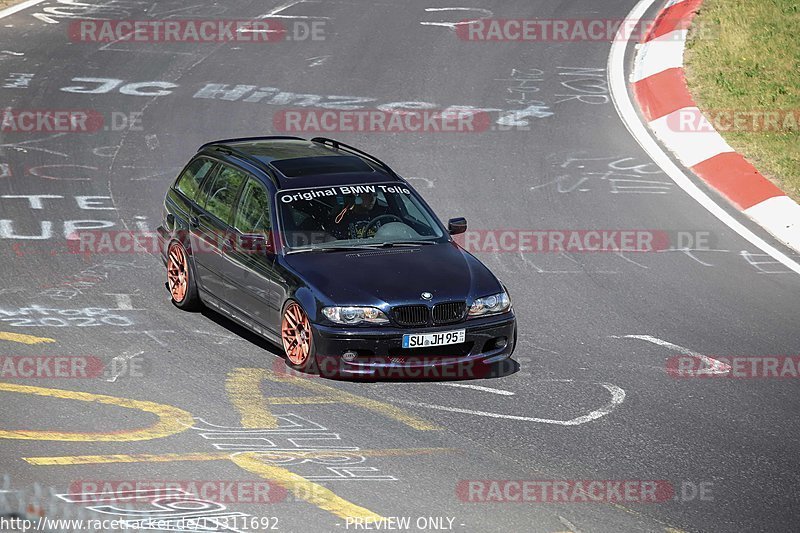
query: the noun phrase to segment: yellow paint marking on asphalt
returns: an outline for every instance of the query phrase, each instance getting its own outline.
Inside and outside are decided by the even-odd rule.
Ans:
[[[156,455],[148,454],[125,455],[121,454],[115,455],[95,455],[51,457],[27,457],[22,459],[33,466],[60,466],[94,464],[129,463],[153,463],[187,461],[205,461],[226,460],[230,459],[230,453],[224,452],[209,453],[205,452],[198,453],[176,453]]]
[[[391,404],[349,393],[316,381],[312,378],[279,375],[266,369],[254,369],[240,368],[230,372],[227,383],[229,392],[233,391],[232,401],[242,413],[242,423],[247,428],[276,427],[277,423],[265,404],[275,405],[313,403],[343,403],[367,409],[407,425],[418,430],[441,430],[439,426],[435,425]],[[319,396],[310,397],[282,397],[264,398],[260,393],[260,383],[264,380],[295,385],[315,393]],[[270,420],[273,426],[247,425],[244,421],[260,424]]]
[[[331,387],[300,378],[282,377],[265,369],[238,368],[229,373],[226,380],[226,388],[231,402],[239,412],[242,426],[249,429],[278,428],[278,421],[269,409],[269,405],[314,403],[345,403],[367,408],[418,429],[430,430],[439,428],[404,411],[391,405],[343,392]],[[366,522],[382,519],[380,515],[343,499],[328,489],[286,469],[260,460],[270,456],[263,453],[245,452],[233,455],[229,458],[241,468],[276,483],[293,492],[295,496],[341,518],[358,518]],[[281,397],[265,398],[261,391],[261,383],[266,380],[292,384],[317,393],[318,397]],[[327,454],[335,453],[332,449]]]
[[[97,455],[50,457],[28,457],[22,459],[33,466],[59,466],[97,464],[128,463],[151,463],[174,462],[210,461],[230,460],[232,454],[228,452],[199,452],[197,453],[177,453],[156,455],[146,454],[122,455]],[[457,452],[454,448],[399,448],[395,449],[362,450],[338,452],[334,450],[328,451],[293,451],[271,452],[253,452],[259,457],[267,458],[271,456],[306,458],[311,459],[330,456],[339,453],[350,453],[354,455],[369,457],[394,457],[426,455]]]
[[[179,408],[152,402],[127,399],[104,395],[66,390],[44,388],[6,383],[0,383],[0,391],[71,400],[115,406],[147,412],[158,417],[158,421],[149,427],[104,433],[65,432],[53,430],[0,430],[0,439],[87,442],[123,442],[148,440],[170,436],[184,431],[193,425],[193,418],[191,414]]]
[[[292,492],[296,498],[306,501],[343,519],[352,518],[362,520],[366,523],[383,519],[380,515],[343,499],[328,489],[283,468],[267,464],[259,460],[257,452],[246,452],[231,456],[232,461],[243,469],[279,485]]]
[[[241,416],[241,423],[244,428],[276,428],[278,424],[277,420],[272,414],[267,406],[263,395],[260,391],[260,387],[263,377],[260,373],[246,369],[235,369],[228,374],[225,385],[230,400]]]
[[[56,343],[55,339],[43,337],[38,337],[30,335],[5,332],[0,332],[0,340],[13,342],[30,345],[48,343]]]

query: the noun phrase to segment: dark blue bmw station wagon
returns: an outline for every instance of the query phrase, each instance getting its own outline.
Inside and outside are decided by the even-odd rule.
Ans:
[[[460,247],[450,236],[466,231],[466,219],[451,219],[445,228],[410,184],[379,159],[353,147],[327,138],[260,137],[218,141],[202,146],[167,192],[158,234],[172,302],[181,309],[193,309],[205,304],[283,348],[288,364],[296,370],[346,377],[436,376],[435,370],[457,367],[473,370],[510,358],[516,343],[516,321],[506,287],[477,259]]]

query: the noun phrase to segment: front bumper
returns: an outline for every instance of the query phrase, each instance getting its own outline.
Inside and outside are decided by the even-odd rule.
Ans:
[[[320,372],[325,375],[355,376],[397,378],[466,378],[486,377],[488,365],[510,358],[514,350],[516,341],[516,317],[511,312],[502,315],[473,319],[450,325],[425,328],[403,328],[385,327],[353,328],[349,329],[313,324],[317,362]],[[405,334],[420,334],[452,331],[466,329],[465,342],[461,344],[437,347],[406,349],[402,348],[402,339]],[[345,352],[353,352],[357,355],[349,361],[342,357]]]

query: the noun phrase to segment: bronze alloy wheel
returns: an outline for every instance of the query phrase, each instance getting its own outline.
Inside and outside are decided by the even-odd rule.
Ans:
[[[299,367],[306,367],[309,363],[309,359],[312,353],[312,334],[309,322],[305,313],[299,304],[292,302],[286,308],[283,315],[281,330],[283,344],[287,357],[292,365]]]
[[[180,244],[175,243],[170,246],[168,254],[168,264],[167,268],[169,289],[173,300],[177,303],[183,302],[186,297],[189,287],[189,268],[186,254]]]

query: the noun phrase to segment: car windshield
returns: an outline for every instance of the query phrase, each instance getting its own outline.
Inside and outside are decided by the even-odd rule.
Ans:
[[[434,215],[427,210],[411,189],[403,184],[392,183],[369,185],[350,185],[279,191],[277,201],[280,213],[281,232],[286,246],[291,250],[310,250],[397,245],[421,245],[434,242],[444,242],[446,237]]]

